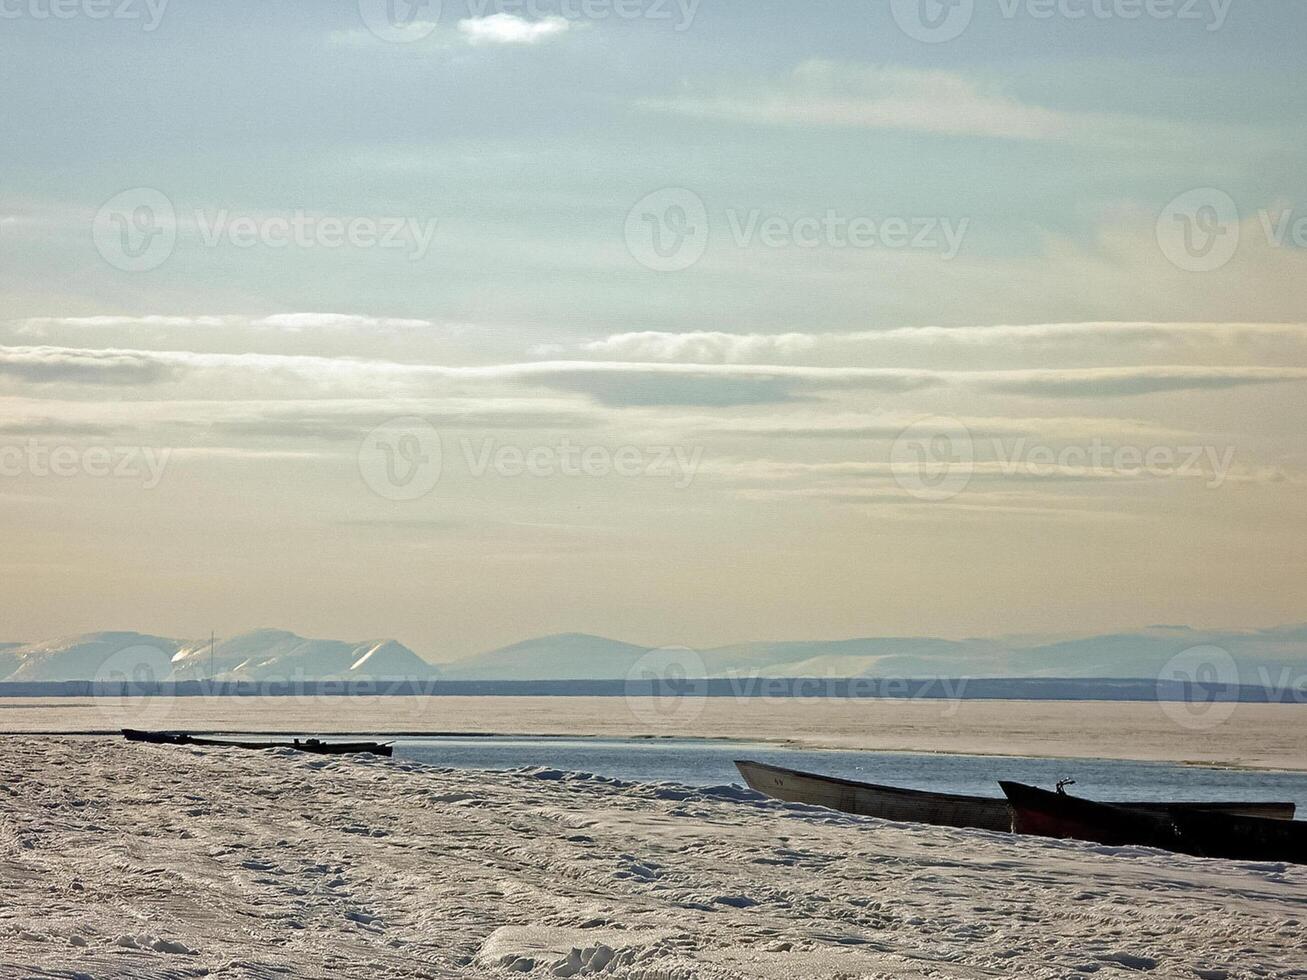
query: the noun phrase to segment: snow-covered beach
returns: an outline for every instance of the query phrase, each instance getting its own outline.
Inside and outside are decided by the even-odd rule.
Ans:
[[[900,826],[766,801],[742,790],[630,784],[553,771],[490,774],[436,769],[409,761],[139,745],[103,738],[43,737],[0,741],[0,974],[7,976],[418,977],[524,975],[694,978],[979,977],[1059,978],[1144,971],[1159,977],[1307,977],[1307,867],[1207,861],[1134,849],[1119,850],[918,826]]]

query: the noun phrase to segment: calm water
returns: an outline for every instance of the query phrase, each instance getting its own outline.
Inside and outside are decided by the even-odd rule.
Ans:
[[[457,738],[403,738],[396,741],[396,756],[452,768],[501,770],[528,767],[546,767],[599,774],[639,782],[669,781],[693,785],[743,784],[732,761],[745,759],[872,782],[953,793],[999,796],[998,779],[1007,779],[1052,788],[1059,779],[1076,778],[1075,793],[1100,799],[1293,801],[1307,817],[1307,773],[1270,773],[1103,760],[1060,760],[792,749],[761,743],[684,740],[631,740],[461,737]]]

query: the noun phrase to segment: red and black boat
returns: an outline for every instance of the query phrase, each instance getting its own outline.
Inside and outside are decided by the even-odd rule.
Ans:
[[[1060,839],[1072,839],[1113,846],[1143,846],[1201,857],[1307,864],[1307,822],[1281,820],[1196,809],[1173,809],[1159,812],[1097,802],[1011,782],[1000,784],[1012,807],[1013,832]]]

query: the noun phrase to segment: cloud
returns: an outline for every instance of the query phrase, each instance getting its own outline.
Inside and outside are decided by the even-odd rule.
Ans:
[[[943,371],[906,368],[817,367],[785,365],[690,364],[560,361],[461,367],[301,355],[175,351],[104,350],[46,347],[0,347],[0,375],[35,383],[114,384],[156,384],[209,373],[249,384],[261,376],[352,388],[361,383],[387,384],[406,392],[429,390],[433,384],[473,386],[486,391],[519,391],[525,384],[585,396],[600,404],[616,407],[690,406],[717,407],[786,403],[833,391],[899,393],[942,387],[958,387],[1054,398],[1091,398],[1219,389],[1307,381],[1307,368],[1157,366],[990,371]]]
[[[794,402],[826,390],[851,389],[896,393],[937,386],[945,382],[938,373],[908,369],[844,369],[741,365],[671,365],[569,362],[565,361],[511,367],[533,382],[558,390],[583,394],[604,405],[622,407],[682,406],[719,408]]]
[[[1307,344],[1307,323],[1196,323],[1090,322],[1076,323],[945,327],[932,326],[840,333],[801,333],[768,334],[713,332],[680,333],[651,331],[618,334],[576,345],[571,351],[606,359],[659,362],[744,363],[773,359],[790,359],[822,350],[838,350],[853,346],[899,345],[971,347],[1000,346],[1014,344],[1050,346],[1106,341],[1163,347],[1214,344],[1234,347],[1265,340]],[[537,348],[538,353],[557,353],[559,348]]]
[[[468,43],[474,45],[494,44],[501,45],[533,45],[569,31],[570,21],[558,16],[550,16],[538,21],[531,21],[516,15],[505,13],[498,13],[484,17],[463,19],[459,22],[458,29],[467,39]]]
[[[1307,368],[1233,367],[1144,366],[1146,367],[1035,370],[985,373],[982,384],[992,391],[1048,397],[1096,397],[1135,396],[1167,392],[1217,390],[1259,385],[1307,381]]]
[[[247,327],[263,330],[296,333],[319,331],[354,332],[388,332],[431,328],[436,325],[429,320],[369,316],[334,313],[286,313],[260,317],[237,315],[121,315],[78,317],[36,317],[17,321],[15,327],[18,334],[28,336],[45,336],[56,328],[82,329],[213,329]]]
[[[0,378],[9,378],[33,384],[87,384],[120,385],[156,384],[176,377],[178,365],[159,358],[150,352],[103,350],[86,350],[45,347],[0,347]]]
[[[1220,482],[1269,484],[1286,482],[1288,475],[1279,466],[1250,466],[1226,464],[1218,458],[1219,472],[1209,464],[1211,457],[1205,457],[1196,465],[1180,465],[1185,461],[1177,451],[1165,472],[1156,467],[1150,470],[1143,465],[1115,466],[1107,462],[1096,464],[1087,461],[1066,463],[999,459],[967,463],[968,481],[1054,483],[1098,483],[1158,481],[1163,479],[1198,480],[1209,483],[1219,476]],[[725,461],[703,467],[700,471],[770,482],[782,479],[824,478],[829,489],[832,481],[847,481],[852,488],[876,480],[891,482],[898,476],[920,478],[918,465],[856,460],[811,462],[767,459]]]
[[[42,436],[82,437],[107,436],[117,431],[119,427],[88,422],[73,421],[53,417],[44,416],[0,421],[0,435],[9,436],[37,437]]]
[[[442,399],[423,401],[317,402],[307,406],[264,405],[205,424],[213,431],[239,437],[335,441],[357,441],[379,425],[400,417],[419,417],[443,431],[489,430],[580,430],[593,428],[600,423],[599,417],[578,412],[573,405],[548,404],[529,400],[515,401],[471,400]]]
[[[695,430],[724,436],[776,440],[837,440],[880,441],[897,439],[910,427],[921,422],[921,414],[870,414],[863,412],[748,419],[725,422],[710,418],[691,420]],[[1000,439],[1034,437],[1052,442],[1073,442],[1091,439],[1120,438],[1137,441],[1174,442],[1196,439],[1194,432],[1169,428],[1140,420],[1111,417],[1001,417],[961,416],[946,420],[961,427],[974,439]]]
[[[251,322],[253,327],[298,332],[319,330],[372,331],[388,331],[433,328],[433,323],[428,320],[364,316],[347,314],[313,313],[274,314]]]
[[[1125,140],[1172,135],[1175,127],[1142,119],[1101,114],[1065,112],[1025,103],[998,89],[954,72],[809,60],[778,82],[758,84],[747,90],[708,95],[683,95],[668,99],[643,100],[639,104],[645,109],[703,118],[773,125],[792,125],[912,131],[952,136],[975,136],[1024,141],[1119,138]]]
[[[792,502],[869,507],[876,507],[880,513],[906,519],[947,520],[966,514],[989,518],[1002,516],[1026,518],[1033,517],[1081,521],[1129,519],[1130,515],[1112,510],[1112,504],[1105,504],[1099,509],[1083,506],[1084,501],[1078,498],[1068,499],[1055,493],[1023,490],[969,490],[964,494],[945,500],[926,500],[908,490],[893,486],[850,488],[817,486],[796,488],[746,488],[735,492],[741,499],[765,502]]]

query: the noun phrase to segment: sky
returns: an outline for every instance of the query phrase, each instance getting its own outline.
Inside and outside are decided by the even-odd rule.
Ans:
[[[1307,90],[1300,61],[1307,6],[1242,0],[428,0],[267,3],[250,0],[0,0],[0,537],[0,640],[26,641],[107,628],[195,638],[269,626],[349,640],[391,636],[440,661],[542,634],[585,630],[652,646],[881,635],[968,636],[1101,631],[1164,623],[1246,628],[1303,621],[1307,449]]]

